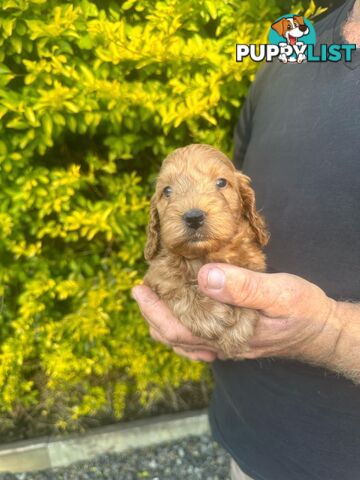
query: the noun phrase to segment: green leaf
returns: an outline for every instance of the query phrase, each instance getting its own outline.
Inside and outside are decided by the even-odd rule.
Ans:
[[[216,3],[212,0],[205,0],[205,4],[209,12],[212,19],[216,19],[217,17],[217,10]]]

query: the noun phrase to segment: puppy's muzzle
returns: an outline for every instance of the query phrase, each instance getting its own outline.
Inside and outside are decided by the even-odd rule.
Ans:
[[[204,223],[205,219],[205,212],[199,209],[192,209],[188,211],[183,215],[183,219],[186,225],[190,228],[196,230],[201,227]]]
[[[300,31],[305,32],[307,31],[308,27],[305,25],[299,25],[299,27]]]

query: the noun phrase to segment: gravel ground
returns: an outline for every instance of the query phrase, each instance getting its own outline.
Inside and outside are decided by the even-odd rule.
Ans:
[[[133,449],[121,454],[112,454],[99,456],[90,461],[79,463],[66,467],[34,473],[0,474],[0,480],[93,480],[97,479],[118,480],[229,480],[229,457],[219,445],[209,436],[192,436],[178,441],[141,449]]]

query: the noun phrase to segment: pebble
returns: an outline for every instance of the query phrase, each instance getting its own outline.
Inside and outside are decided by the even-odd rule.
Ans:
[[[230,480],[229,473],[229,456],[209,435],[187,437],[178,441],[165,443],[151,447],[129,450],[124,453],[103,455],[92,460],[71,465],[71,466],[38,472],[20,473],[15,474],[7,473],[0,474],[0,480],[97,480],[101,479],[110,480]]]

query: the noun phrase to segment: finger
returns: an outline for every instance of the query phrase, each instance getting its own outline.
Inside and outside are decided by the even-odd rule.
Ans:
[[[222,360],[229,360],[229,357],[222,352],[220,351],[218,352],[217,353],[217,359]]]
[[[151,326],[150,325],[149,332],[149,333],[152,339],[158,342],[162,343],[166,345],[170,345],[170,344],[160,333],[157,329]]]
[[[265,350],[261,349],[257,349],[253,348],[255,349],[250,349],[239,356],[238,359],[255,359],[263,357],[267,357],[272,356]]]
[[[170,310],[148,286],[140,285],[133,288],[132,292],[133,296],[137,302],[143,315],[153,329],[158,331],[158,332],[163,338],[163,343],[172,344],[180,344],[193,345],[197,346],[206,344],[206,341],[194,335],[174,317]]]
[[[266,356],[266,351],[262,349],[257,349],[253,348],[255,349],[250,349],[241,353],[237,352],[235,352],[232,354],[226,355],[222,352],[218,352],[216,357],[220,360],[237,360],[254,359]]]
[[[270,274],[257,272],[226,264],[207,264],[200,269],[198,276],[199,288],[207,295],[222,302],[263,311],[267,315],[273,317],[289,316],[289,309],[302,309],[308,305],[311,298],[315,295],[320,298],[328,298],[320,288],[301,278],[290,274]]]
[[[192,345],[181,343],[173,343],[169,341],[163,336],[161,334],[157,329],[151,326],[149,330],[150,335],[154,340],[169,346],[182,349],[183,351],[190,352],[205,351],[214,353],[215,356],[217,351],[215,347],[202,344],[190,344]]]
[[[173,349],[175,353],[179,355],[194,361],[196,361],[213,362],[216,358],[216,354],[213,352],[208,351],[204,350],[189,351],[184,349],[180,347],[174,347]]]

